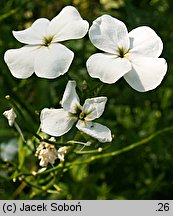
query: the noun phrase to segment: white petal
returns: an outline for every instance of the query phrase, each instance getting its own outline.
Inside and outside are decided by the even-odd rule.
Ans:
[[[58,43],[54,43],[47,47],[46,46],[42,46],[39,50],[38,54],[35,59],[34,66],[35,72],[38,77],[46,78],[51,79],[58,77],[61,75],[62,75],[67,72],[70,66],[74,56],[73,52],[63,45]]]
[[[99,78],[102,82],[112,84],[110,83],[114,83],[119,79],[125,74],[129,71],[131,70],[131,63],[125,58],[116,58],[116,56],[115,55],[100,53],[98,53],[91,56],[90,57],[87,61],[86,66],[87,64],[87,69],[90,76],[94,78]]]
[[[33,45],[38,45],[43,44],[43,39],[46,35],[46,31],[48,26],[50,22],[49,20],[44,18],[39,18],[41,19],[38,19],[28,28],[24,30],[20,31],[13,31],[13,34],[16,39],[22,43]]]
[[[15,122],[16,117],[17,117],[16,113],[15,113],[13,108],[9,109],[11,110],[7,110],[3,112],[3,115],[7,118],[9,125],[9,126],[13,126],[13,125]]]
[[[62,109],[50,109],[46,108],[41,111],[40,119],[41,123],[41,130],[46,133],[52,136],[60,136],[66,133],[71,129],[73,125],[76,120],[76,119],[70,116],[68,112],[67,112]]]
[[[151,90],[157,87],[161,82],[163,78],[166,73],[167,69],[167,64],[164,58],[150,58],[144,57],[142,58],[135,58],[133,59],[132,70],[125,75],[124,77],[125,79],[131,87],[140,92],[143,92]]]
[[[95,20],[90,28],[89,33],[89,35],[90,39],[94,46],[95,46],[99,49],[109,53],[116,54],[119,48],[123,48],[124,50],[128,50],[129,48],[129,43],[128,32],[126,27],[124,23],[119,20],[108,15],[104,15],[100,17],[99,17]]]
[[[5,52],[4,59],[10,70],[13,76],[17,78],[21,78],[24,79],[29,77],[33,74],[34,70],[34,58],[38,51],[38,47],[34,46],[26,45],[21,48],[17,49],[12,49]]]
[[[95,119],[100,117],[103,113],[105,108],[105,105],[107,101],[107,97],[95,97],[97,98],[86,99],[84,104],[83,107],[83,112],[88,114],[87,115],[85,118],[86,121],[91,121]]]
[[[109,128],[103,125],[96,123],[90,122],[86,122],[79,120],[77,123],[76,127],[80,130],[89,135],[97,139],[101,142],[110,142],[112,141],[111,132]]]
[[[64,109],[65,110],[71,113],[76,113],[76,108],[79,107],[80,107],[80,103],[79,98],[76,92],[76,81],[74,81],[70,80],[69,82],[68,80],[68,84],[67,82],[66,88],[63,95],[62,102],[62,106]]]
[[[133,30],[129,33],[130,41],[130,52],[132,52],[142,56],[149,57],[159,57],[162,52],[163,48],[163,44],[160,38],[155,32],[155,31],[151,29],[152,28],[145,26],[141,26],[143,27],[139,27]]]
[[[68,151],[69,149],[69,147],[67,146],[62,146],[64,147],[60,147],[57,152],[58,154],[57,155],[61,162],[62,161],[63,163],[65,155]]]
[[[88,30],[89,26],[88,22],[87,21],[82,19],[79,13],[75,8],[71,6],[67,6],[54,18],[51,21],[48,30],[48,34],[52,35],[53,33],[54,35],[53,42],[57,42],[72,39],[78,39],[84,37]]]

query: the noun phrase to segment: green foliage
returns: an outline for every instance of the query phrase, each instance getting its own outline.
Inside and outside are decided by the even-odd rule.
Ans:
[[[0,7],[0,100],[0,199],[7,199],[172,199],[173,189],[173,174],[172,170],[173,158],[173,149],[172,145],[173,135],[173,102],[173,65],[172,61],[173,51],[173,4],[172,0],[143,0],[139,1],[131,0],[84,0],[37,0],[33,1],[27,0],[0,0]],[[8,49],[22,46],[12,36],[12,30],[20,30],[26,28],[39,17],[54,18],[65,5],[72,5],[76,7],[83,18],[91,23],[97,17],[103,14],[109,14],[124,21],[130,30],[138,26],[147,25],[154,29],[163,40],[164,48],[162,55],[167,60],[169,67],[167,74],[162,83],[157,89],[144,93],[135,92],[123,79],[112,85],[104,84],[98,80],[90,78],[86,70],[85,62],[90,55],[96,51],[86,35],[83,39],[64,42],[75,53],[75,57],[68,73],[54,80],[48,80],[39,78],[34,75],[26,80],[14,79],[3,60],[4,52]],[[89,97],[102,96],[107,96],[109,100],[103,116],[97,121],[109,127],[112,131],[114,138],[112,144],[102,144],[79,132],[75,128],[62,138],[56,140],[57,148],[71,140],[84,142],[91,141],[92,145],[81,150],[82,146],[76,143],[70,144],[70,150],[66,156],[66,163],[61,163],[57,161],[54,167],[48,166],[47,170],[36,174],[40,168],[38,159],[34,156],[36,148],[40,142],[41,133],[37,131],[39,127],[39,112],[46,107],[60,108],[60,102],[68,79],[75,79],[78,87],[77,91],[82,101]],[[27,142],[25,143],[16,129],[9,127],[7,122],[2,113],[12,107],[18,115],[17,121]],[[2,144],[7,146],[13,140],[13,145],[18,146],[18,153],[14,153],[12,158],[5,160]]]

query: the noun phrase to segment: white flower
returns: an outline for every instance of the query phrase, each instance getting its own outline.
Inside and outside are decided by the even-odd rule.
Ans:
[[[55,161],[58,157],[57,154],[57,150],[54,145],[43,142],[38,146],[38,147],[36,151],[35,156],[37,156],[40,161],[40,166],[44,167],[48,165],[49,162],[52,166],[53,165]]]
[[[7,142],[2,142],[0,145],[0,159],[3,159],[5,161],[12,161],[14,158],[18,150],[18,144],[17,139],[11,139]]]
[[[10,110],[4,111],[3,115],[7,118],[9,125],[9,126],[13,126],[13,125],[15,122],[15,118],[17,117],[15,112],[14,111],[12,107]]]
[[[67,146],[62,146],[64,147],[60,147],[57,151],[57,157],[61,160],[59,161],[64,162],[64,157],[65,155],[68,151],[69,147]]]
[[[89,135],[97,139],[101,142],[111,142],[112,138],[111,135],[111,131],[107,127],[97,123],[93,123],[92,120],[99,118],[102,114],[104,110],[107,99],[106,97],[98,97],[85,100],[83,107],[80,104],[79,98],[77,94],[75,89],[76,85],[76,81],[69,81],[67,84],[62,100],[62,107],[64,108],[58,109],[50,109],[46,108],[42,110],[40,118],[41,122],[41,127],[42,131],[50,135],[55,136],[60,136],[68,132],[72,128],[73,124],[77,121],[76,127],[80,130]]]
[[[61,147],[57,150],[54,145],[53,145],[45,142],[41,142],[39,146],[38,146],[36,151],[35,156],[37,156],[40,161],[39,165],[43,167],[47,166],[49,162],[52,166],[54,164],[56,159],[59,158],[61,162],[64,162],[64,157],[65,155],[68,151],[69,147],[65,146]],[[50,141],[54,141],[56,139],[50,139]]]
[[[139,27],[135,29],[128,33],[127,29],[124,23],[115,18],[108,15],[103,15],[95,20],[92,25],[89,31],[89,35],[90,39],[94,46],[106,53],[98,53],[91,56],[90,57],[87,62],[87,69],[91,77],[95,78],[99,78],[102,82],[112,84],[110,83],[114,83],[123,76],[130,86],[136,90],[142,92],[154,89],[160,84],[167,70],[167,64],[164,58],[158,58],[161,54],[163,48],[163,44],[159,36],[149,27],[145,26]]]
[[[75,8],[71,6],[67,6],[54,18],[50,22],[48,19],[44,18],[37,19],[28,29],[20,31],[13,31],[13,34],[16,39],[22,43],[27,44],[21,48],[17,49],[13,49],[6,51],[4,58],[11,72],[14,77],[23,79],[29,77],[35,72],[38,77],[53,79],[67,72],[70,66],[74,56],[73,52],[59,42],[65,41],[71,39],[78,39],[84,37],[88,30],[89,26],[88,22],[82,19],[79,13]]]

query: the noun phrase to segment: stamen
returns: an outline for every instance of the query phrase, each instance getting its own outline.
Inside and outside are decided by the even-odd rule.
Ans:
[[[126,57],[125,56],[128,52],[128,50],[126,50],[123,48],[119,48],[118,51],[118,57],[122,58]]]
[[[82,112],[79,114],[79,119],[84,120],[86,116],[86,113]]]
[[[50,37],[44,37],[43,40],[43,45],[47,47],[49,47],[53,39],[53,36],[48,36]]]

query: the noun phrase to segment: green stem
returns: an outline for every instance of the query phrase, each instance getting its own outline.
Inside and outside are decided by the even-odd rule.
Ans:
[[[79,151],[74,152],[77,154],[89,154],[98,153],[102,152],[103,149],[101,148],[99,148],[94,150],[82,151],[81,150]]]
[[[15,8],[17,9],[13,9],[6,13],[1,15],[0,17],[0,21],[2,21],[12,15],[18,12],[19,8]]]
[[[128,146],[118,150],[111,152],[106,153],[93,156],[86,159],[78,160],[77,160],[73,162],[69,162],[64,165],[60,163],[59,165],[43,172],[39,173],[36,174],[38,175],[42,175],[47,174],[54,171],[59,169],[63,169],[64,172],[76,165],[78,165],[86,163],[90,163],[96,160],[103,158],[109,157],[113,157],[124,153],[125,152],[131,151],[131,150],[135,149],[135,148],[146,144],[153,139],[159,135],[163,133],[171,131],[173,132],[173,126],[169,126],[171,127],[167,127],[154,133],[148,137],[140,141],[134,143]],[[18,176],[18,177],[22,175],[27,176],[34,175],[31,173],[20,173]]]
[[[91,157],[83,160],[77,161],[74,162],[70,164],[69,162],[68,166],[71,166],[85,163],[89,163],[96,160],[103,158],[116,156],[121,154],[125,152],[127,152],[135,148],[143,145],[148,143],[150,141],[157,136],[161,134],[172,130],[173,132],[173,126],[169,127],[167,127],[154,133],[148,137],[142,140],[132,144],[119,150],[115,150],[117,151],[101,154],[94,156]]]
[[[26,143],[26,141],[22,132],[19,126],[15,121],[14,124],[14,125],[16,129],[20,135],[24,143]]]

